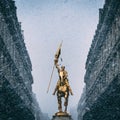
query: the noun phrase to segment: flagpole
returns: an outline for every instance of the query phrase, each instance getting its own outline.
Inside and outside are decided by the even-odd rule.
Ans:
[[[55,66],[54,64],[53,67],[50,79],[47,91],[48,94],[49,90],[51,83],[54,70]],[[61,44],[60,44],[58,49],[56,53],[58,56],[59,59],[60,52],[62,45],[63,41],[62,40]]]
[[[55,66],[55,65],[53,65],[53,67],[50,79],[47,91],[48,94],[50,86],[52,79],[53,74]]]

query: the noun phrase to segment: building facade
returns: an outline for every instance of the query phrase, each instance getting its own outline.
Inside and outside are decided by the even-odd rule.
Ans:
[[[77,117],[78,120],[83,120],[83,117],[87,109],[86,108],[86,87],[84,87],[83,92],[79,101],[77,109],[78,114]]]
[[[92,42],[90,50],[87,58],[86,65],[86,72],[84,82],[85,80],[86,88],[86,102],[85,109],[88,108],[83,116],[83,120],[119,120],[120,118],[120,67],[120,0],[105,0],[105,4],[103,8],[104,9],[100,9],[99,22],[94,38]]]
[[[24,41],[23,32],[21,29],[21,25],[18,21],[17,17],[16,12],[15,2],[12,0],[0,0],[0,120],[42,120],[40,117],[41,111],[36,111],[36,107],[38,108],[36,99],[35,99],[32,91],[32,87],[31,87],[33,82],[32,73],[31,75],[32,67],[31,62],[27,51],[25,45]]]

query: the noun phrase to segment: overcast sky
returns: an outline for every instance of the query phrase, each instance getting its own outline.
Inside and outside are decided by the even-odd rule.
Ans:
[[[99,8],[103,7],[104,0],[16,0],[17,12],[19,22],[22,22],[22,29],[24,30],[25,42],[32,62],[33,70],[32,72],[34,80],[33,89],[34,93],[35,93],[41,109],[43,112],[48,113],[50,117],[57,111],[57,97],[52,95],[58,78],[56,69],[54,72],[52,81],[50,89],[48,94],[46,93],[52,70],[54,58],[54,55],[61,41],[63,40],[62,52],[61,56],[63,59],[62,65],[65,65],[69,75],[69,82],[73,91],[74,95],[69,97],[69,104],[68,111],[72,107],[77,105],[81,95],[84,85],[85,64],[87,56],[95,31],[97,27],[99,15]]]

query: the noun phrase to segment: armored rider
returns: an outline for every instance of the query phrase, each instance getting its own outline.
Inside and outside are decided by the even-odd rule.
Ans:
[[[64,97],[65,99],[64,105],[65,107],[65,112],[67,112],[68,101],[69,93],[70,91],[71,95],[73,95],[72,90],[69,84],[68,80],[67,76],[68,78],[68,74],[66,70],[65,71],[65,66],[61,66],[61,68],[59,67],[58,62],[58,57],[59,56],[55,55],[54,63],[58,71],[59,79],[57,83],[56,87],[53,93],[54,96],[57,90],[58,107],[59,112],[62,112],[62,102],[61,97]]]

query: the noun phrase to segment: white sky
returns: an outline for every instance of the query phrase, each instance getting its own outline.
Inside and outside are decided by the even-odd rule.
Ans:
[[[84,86],[84,82],[85,64],[90,45],[96,30],[97,26],[99,13],[98,9],[103,7],[104,0],[16,0],[17,12],[19,21],[22,22],[22,29],[24,30],[25,42],[32,62],[33,70],[32,72],[34,80],[33,89],[34,93],[35,93],[40,106],[43,112],[48,113],[50,117],[57,111],[57,97],[52,95],[58,78],[56,69],[54,72],[52,81],[49,93],[46,93],[53,65],[54,55],[61,41],[63,40],[62,53],[63,63],[61,64],[65,65],[69,75],[69,82],[73,91],[74,95],[69,97],[69,106],[68,111],[72,107],[77,105]]]

